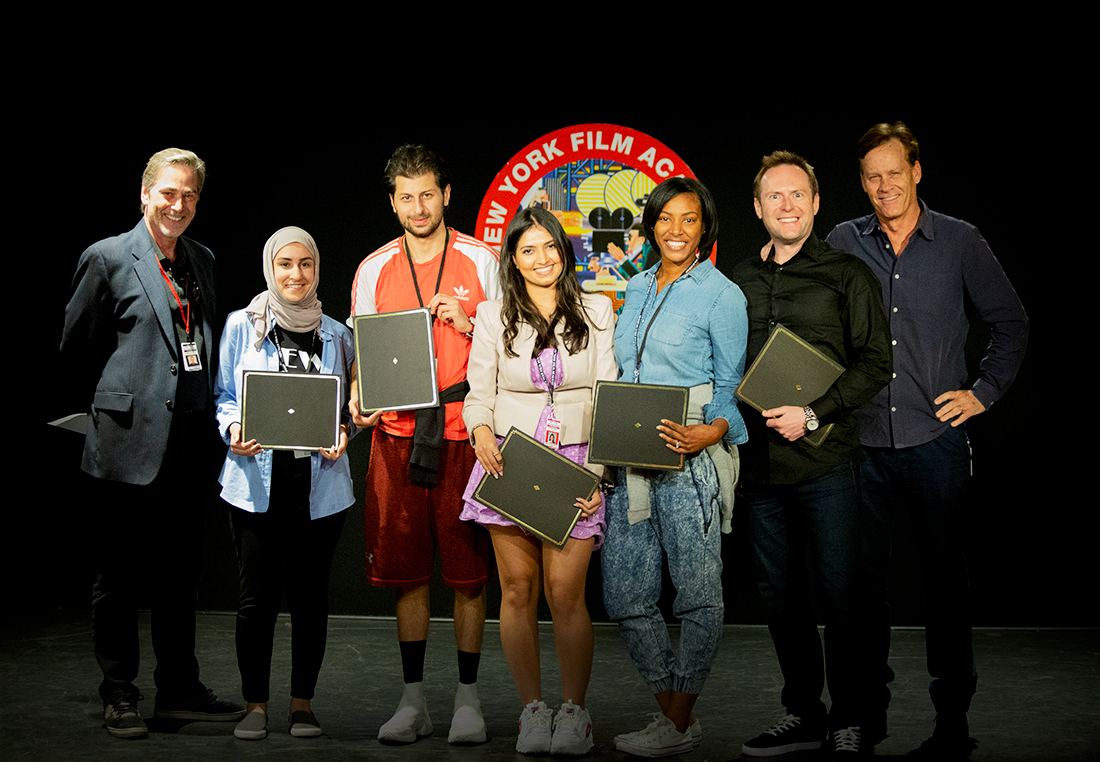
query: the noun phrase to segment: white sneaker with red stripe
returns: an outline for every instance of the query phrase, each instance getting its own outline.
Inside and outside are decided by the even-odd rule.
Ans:
[[[553,729],[550,749],[551,754],[578,756],[588,754],[594,746],[591,718],[587,710],[568,701],[562,704],[553,721]]]
[[[550,711],[542,701],[535,701],[526,705],[519,720],[519,733],[516,745],[516,751],[525,754],[544,754],[550,752],[551,746],[551,727],[553,718]]]

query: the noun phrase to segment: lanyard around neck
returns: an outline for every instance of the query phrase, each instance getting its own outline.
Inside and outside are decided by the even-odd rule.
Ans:
[[[288,367],[285,362],[280,337],[280,328],[277,323],[272,322],[272,328],[271,335],[277,351],[277,360],[280,372],[290,372]],[[305,373],[311,372],[313,357],[320,356],[318,345],[320,340],[319,333],[319,329],[314,328],[311,345],[305,363]]]
[[[639,334],[642,320],[644,316],[644,311],[657,280],[657,273],[655,273],[649,285],[634,331],[634,344],[636,355],[636,361],[634,371],[634,383],[640,383],[640,370],[641,360],[649,332],[675,284],[694,269],[701,259],[697,258],[693,264],[683,273],[667,286],[665,296],[658,305],[641,338],[641,342],[639,346]]]
[[[558,348],[554,347],[552,353],[552,365],[550,377],[548,380],[545,374],[541,362],[541,353],[535,355],[535,361],[541,380],[547,385],[548,403],[553,409],[553,394],[557,371],[557,365],[559,354]]]
[[[164,269],[158,256],[157,260],[160,271],[179,307],[186,334],[190,341],[190,318],[191,300],[189,299],[188,304],[185,310],[178,292],[172,283],[172,279]]]
[[[413,261],[409,250],[407,236],[403,242],[406,255],[420,307],[423,308],[424,306]],[[445,242],[438,272],[435,288],[435,293],[439,292],[448,246],[449,248],[449,229],[445,227]],[[431,319],[434,321],[434,314]]]

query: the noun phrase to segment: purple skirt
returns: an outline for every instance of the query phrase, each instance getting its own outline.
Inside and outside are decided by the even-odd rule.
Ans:
[[[513,522],[473,499],[473,495],[486,472],[479,461],[475,463],[463,496],[464,505],[460,516],[461,520],[473,521],[482,525],[516,526]],[[606,526],[604,507],[602,504],[591,517],[581,516],[569,536],[581,540],[595,537],[594,550],[601,547]],[[561,446],[557,451],[579,465],[584,466],[588,447],[588,443]],[[545,406],[533,438],[542,442],[550,412],[550,406]],[[497,437],[498,446],[503,443],[503,437]]]

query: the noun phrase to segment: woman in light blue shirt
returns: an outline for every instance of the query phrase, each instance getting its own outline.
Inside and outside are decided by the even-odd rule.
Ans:
[[[698,180],[676,177],[657,185],[643,210],[643,227],[649,244],[662,255],[659,263],[631,279],[615,333],[615,353],[623,381],[690,387],[688,424],[664,421],[656,433],[670,449],[685,455],[683,471],[619,469],[615,491],[606,504],[608,527],[602,555],[605,607],[617,623],[634,663],[654,694],[661,711],[647,728],[616,737],[617,749],[641,756],[661,756],[689,751],[701,739],[701,727],[691,712],[719,647],[723,621],[720,530],[727,532],[737,472],[736,445],[747,441],[746,429],[733,396],[744,369],[748,328],[745,298],[738,287],[722,275],[709,260],[717,237],[718,221],[712,195]],[[661,589],[662,556],[666,556],[676,593],[673,609],[683,626],[675,654],[657,604]]]
[[[345,397],[337,445],[314,452],[265,450],[254,440],[242,442],[240,410],[244,370],[342,375],[345,395],[354,360],[352,337],[345,325],[322,314],[317,294],[320,255],[310,234],[299,228],[287,226],[270,237],[264,247],[263,268],[268,287],[243,310],[230,314],[220,343],[220,365],[215,388],[219,431],[230,447],[220,476],[221,496],[230,506],[230,518],[240,571],[240,596],[236,627],[237,654],[247,712],[234,731],[238,738],[257,740],[266,737],[269,681],[274,629],[284,591],[293,623],[291,692],[289,720],[291,736],[312,737],[322,733],[310,706],[326,647],[329,571],[347,508],[354,503],[346,446],[351,428]]]

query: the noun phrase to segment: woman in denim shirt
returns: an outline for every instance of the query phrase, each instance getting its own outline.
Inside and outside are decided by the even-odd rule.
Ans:
[[[701,728],[691,712],[719,647],[723,622],[720,529],[728,532],[737,468],[736,445],[747,441],[746,429],[733,397],[744,369],[748,328],[745,299],[739,288],[722,275],[709,260],[719,230],[715,206],[709,191],[698,180],[674,177],[655,188],[643,212],[643,226],[650,245],[661,253],[661,262],[631,279],[613,339],[622,381],[691,387],[687,426],[665,420],[656,432],[669,448],[686,456],[683,471],[619,469],[615,491],[606,501],[607,533],[602,554],[605,607],[615,621],[639,672],[651,688],[661,710],[646,729],[616,737],[616,747],[623,751],[649,757],[687,752],[700,741]],[[682,624],[677,654],[673,650],[657,604],[661,586],[662,553],[667,557],[675,592],[674,612]]]
[[[274,629],[284,591],[293,622],[290,721],[290,735],[308,738],[322,733],[310,706],[326,645],[329,571],[347,508],[355,502],[346,450],[350,421],[345,398],[337,446],[310,453],[265,450],[254,440],[242,442],[240,410],[244,370],[337,374],[343,376],[345,395],[354,359],[351,334],[344,325],[322,314],[316,295],[320,259],[314,239],[301,228],[289,227],[277,231],[264,245],[263,266],[268,288],[252,300],[247,308],[229,315],[220,346],[220,365],[215,388],[219,431],[230,447],[220,478],[223,499],[230,504],[230,519],[240,572],[240,596],[236,627],[237,654],[247,712],[234,731],[238,738],[257,740],[266,737],[270,671]]]

